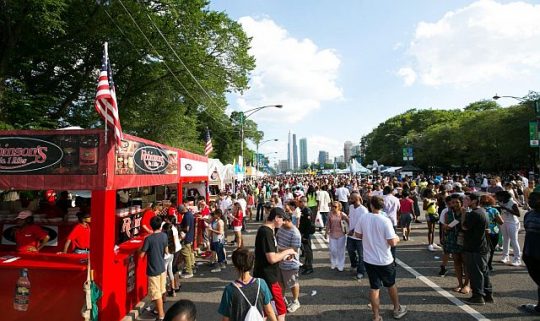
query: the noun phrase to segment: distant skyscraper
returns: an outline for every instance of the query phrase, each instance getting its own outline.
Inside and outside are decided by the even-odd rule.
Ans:
[[[293,167],[293,156],[294,158],[292,135],[291,131],[289,131],[288,138],[288,145],[287,154],[288,168],[286,169],[292,169]]]
[[[344,144],[344,158],[345,162],[349,162],[352,155],[351,151],[353,146],[352,142],[348,141],[347,140]]]
[[[319,151],[319,155],[318,160],[320,165],[323,165],[328,163],[329,157],[329,153],[326,151]]]
[[[300,168],[302,168],[306,165],[308,164],[307,155],[307,140],[306,138],[302,138],[299,140],[300,160]]]
[[[298,155],[298,148],[296,138],[296,134],[293,134],[293,170],[297,170],[299,168]]]
[[[289,170],[288,166],[289,164],[288,160],[280,160],[278,164],[278,172],[283,173],[284,173]]]

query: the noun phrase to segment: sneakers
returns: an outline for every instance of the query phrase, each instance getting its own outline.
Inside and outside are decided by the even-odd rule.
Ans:
[[[212,268],[210,272],[215,273],[221,272],[221,268],[219,266],[213,269]]]
[[[193,273],[188,274],[186,273],[187,274],[182,274],[181,277],[183,279],[188,279],[193,277],[194,276]]]
[[[303,273],[302,271],[301,274],[304,275],[308,275],[313,273],[315,271],[311,268],[307,269],[304,269]]]
[[[435,250],[434,246],[432,245],[434,244],[430,244],[428,247],[428,250],[432,252],[436,251]]]
[[[357,280],[361,280],[364,276],[362,273],[358,273],[357,275],[356,273],[356,278]]]
[[[511,261],[510,260],[509,256],[503,256],[500,262],[506,264],[507,264]]]
[[[514,259],[512,263],[510,264],[513,266],[514,266],[518,267],[522,265],[522,264],[520,259]]]
[[[291,313],[294,313],[299,307],[300,309],[300,304],[298,300],[293,301],[289,306],[288,305],[287,311]]]
[[[438,245],[434,243],[435,244],[432,244],[434,249],[439,250],[443,249]]]
[[[443,265],[440,266],[440,270],[438,274],[438,275],[442,277],[446,276],[446,275],[448,272],[445,266]]]
[[[494,299],[492,293],[488,293],[483,297],[485,302],[486,303],[494,303]]]
[[[400,305],[399,310],[396,311],[395,309],[393,312],[393,318],[396,319],[400,319],[407,314],[408,311],[406,306],[402,305]]]
[[[485,301],[483,297],[481,296],[473,296],[471,297],[463,300],[466,304],[473,305],[485,305]]]

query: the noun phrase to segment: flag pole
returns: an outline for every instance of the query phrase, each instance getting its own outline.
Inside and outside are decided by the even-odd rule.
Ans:
[[[106,146],[108,142],[108,125],[107,120],[108,110],[108,106],[107,108],[104,120],[105,130],[105,134],[104,138],[105,142],[104,142]],[[108,42],[104,42],[104,55],[106,58],[106,62],[108,65]]]

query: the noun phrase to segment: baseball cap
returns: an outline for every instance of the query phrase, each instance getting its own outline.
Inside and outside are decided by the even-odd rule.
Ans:
[[[181,213],[185,213],[187,212],[187,208],[183,205],[179,205],[178,208],[178,212]]]
[[[18,219],[25,219],[32,216],[32,212],[28,210],[24,210],[20,212],[19,212],[17,217],[15,218]]]
[[[268,221],[272,221],[278,216],[282,218],[284,218],[286,214],[284,210],[282,208],[278,207],[274,207],[270,212],[267,219]]]

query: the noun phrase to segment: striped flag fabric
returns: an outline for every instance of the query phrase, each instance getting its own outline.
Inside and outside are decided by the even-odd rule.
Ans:
[[[99,74],[97,90],[95,101],[95,109],[104,121],[106,126],[108,126],[112,128],[114,132],[114,138],[117,146],[120,146],[123,138],[123,134],[118,112],[117,102],[114,83],[112,76],[112,70],[108,55],[107,43],[105,43],[101,69]]]
[[[205,156],[208,157],[213,150],[212,139],[211,141],[210,133],[207,127],[206,134],[206,141],[205,152]]]

